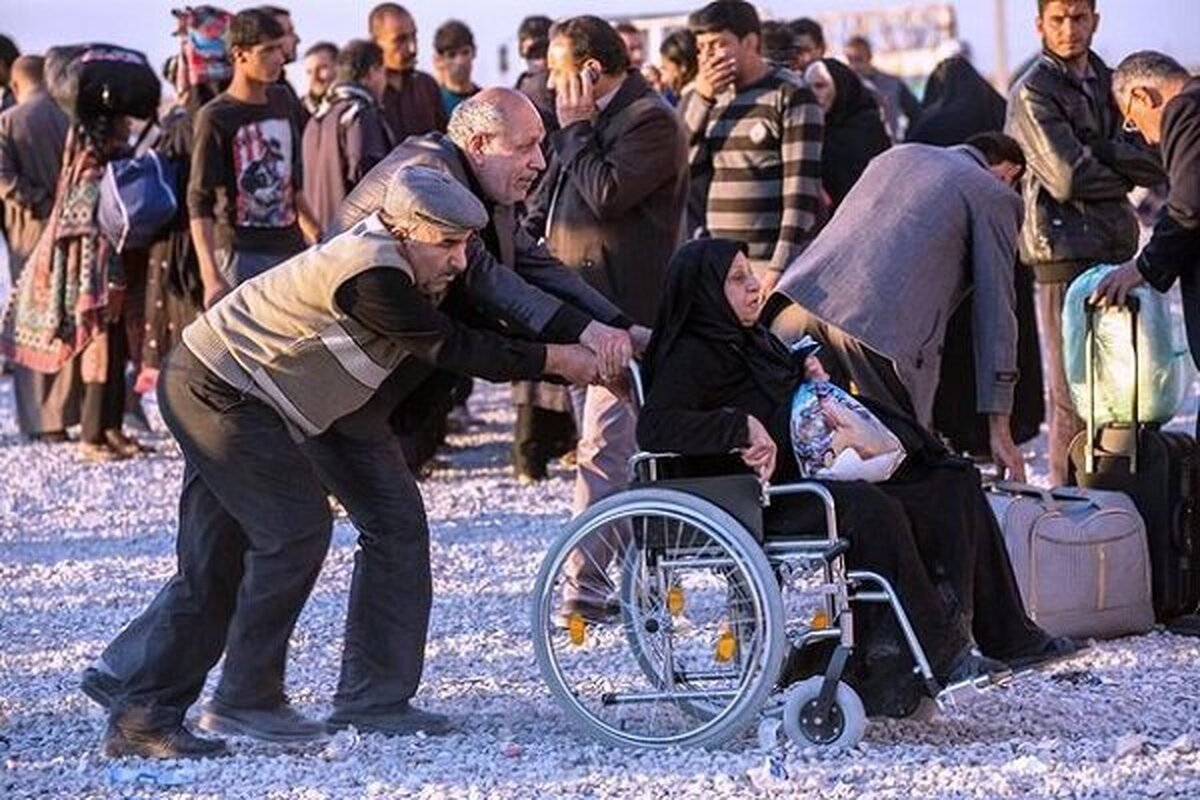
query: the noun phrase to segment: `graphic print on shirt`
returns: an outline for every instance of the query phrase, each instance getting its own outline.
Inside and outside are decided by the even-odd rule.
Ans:
[[[288,227],[296,221],[294,202],[292,172],[292,130],[288,121],[281,119],[266,119],[246,124],[239,128],[233,142],[234,165],[238,188],[236,206],[235,225],[249,227]]]

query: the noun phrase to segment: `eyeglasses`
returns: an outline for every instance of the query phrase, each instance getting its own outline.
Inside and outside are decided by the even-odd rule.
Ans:
[[[1127,134],[1132,134],[1139,133],[1140,129],[1136,123],[1130,116],[1134,97],[1131,89],[1123,114],[1122,130]]]

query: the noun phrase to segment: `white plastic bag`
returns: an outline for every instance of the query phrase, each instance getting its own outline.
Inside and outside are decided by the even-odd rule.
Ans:
[[[805,381],[796,391],[793,398],[791,421],[791,435],[794,453],[803,477],[845,481],[860,480],[878,483],[888,480],[904,460],[906,454],[900,440],[863,405],[836,386],[826,381]]]

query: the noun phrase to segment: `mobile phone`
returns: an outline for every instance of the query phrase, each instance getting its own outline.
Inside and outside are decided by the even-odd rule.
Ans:
[[[600,78],[600,71],[594,65],[590,64],[585,66],[580,76],[586,78],[590,84],[595,85]]]

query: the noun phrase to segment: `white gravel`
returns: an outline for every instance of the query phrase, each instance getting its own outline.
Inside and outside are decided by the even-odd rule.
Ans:
[[[614,797],[718,797],[765,794],[835,797],[1200,797],[1200,641],[1160,633],[1103,644],[1051,674],[1034,675],[928,723],[873,723],[861,748],[832,758],[783,746],[764,752],[752,734],[724,751],[651,753],[608,750],[592,745],[568,725],[539,680],[528,635],[527,603],[541,555],[567,518],[571,483],[564,472],[533,488],[519,487],[507,469],[507,437],[512,417],[504,387],[482,386],[471,403],[480,424],[468,436],[454,437],[448,464],[422,485],[432,526],[435,603],[421,703],[462,717],[464,732],[445,739],[340,735],[326,744],[291,750],[239,740],[231,758],[195,764],[105,761],[98,753],[103,714],[77,690],[78,674],[121,626],[141,610],[172,570],[175,505],[182,462],[170,441],[159,439],[160,455],[115,465],[83,465],[71,446],[23,445],[15,437],[9,380],[0,382],[0,759],[0,797]],[[341,520],[324,572],[294,634],[288,680],[293,700],[305,713],[324,716],[334,687],[354,541],[353,529]]]

